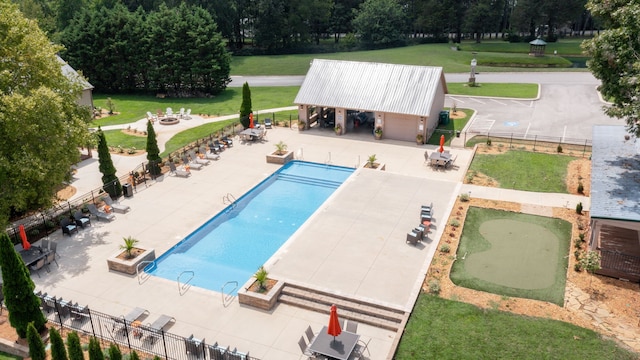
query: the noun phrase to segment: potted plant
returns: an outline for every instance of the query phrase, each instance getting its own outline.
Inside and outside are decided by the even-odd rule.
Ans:
[[[423,144],[424,138],[422,134],[417,134],[416,138],[416,142],[418,145],[422,145]]]
[[[137,245],[139,241],[131,236],[123,238],[124,244],[120,245],[118,252],[107,259],[108,269],[111,270],[131,275],[135,275],[138,271],[139,265],[144,262],[149,262],[155,260],[155,253],[154,249],[144,249]]]
[[[377,127],[376,127],[374,131],[374,135],[376,140],[380,140],[382,136],[383,132],[382,128],[379,126]]]
[[[264,266],[261,266],[255,274],[256,281],[258,285],[258,292],[265,292],[267,289],[268,273]]]
[[[375,168],[376,166],[375,162],[377,159],[375,154],[373,154],[369,156],[367,162],[367,167],[371,168]]]
[[[303,131],[306,127],[306,122],[303,120],[298,120],[298,129],[299,131]]]
[[[140,241],[131,237],[125,237],[124,239],[123,237],[124,243],[125,244],[121,245],[120,244],[120,249],[124,250],[127,259],[130,259],[134,257],[133,250],[135,247],[135,245]]]
[[[264,310],[271,310],[275,305],[284,286],[284,282],[273,279],[268,277],[268,272],[262,265],[257,271],[238,292],[238,300],[240,304],[246,305]]]
[[[276,150],[272,153],[267,155],[266,158],[267,163],[284,164],[292,160],[293,158],[293,152],[287,150],[287,145],[282,141],[275,144]]]
[[[342,133],[342,128],[341,124],[337,124],[334,129],[334,130],[337,135],[341,135]]]

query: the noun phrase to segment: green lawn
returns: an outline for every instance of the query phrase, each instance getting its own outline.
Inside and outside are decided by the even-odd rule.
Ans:
[[[234,56],[231,65],[231,75],[305,75],[311,63],[314,58],[339,60],[360,61],[429,66],[442,66],[446,73],[470,72],[470,63],[474,56],[478,60],[477,72],[531,71],[549,71],[555,69],[567,70],[572,65],[569,61],[559,56],[553,56],[533,57],[528,55],[529,45],[522,43],[512,44],[502,41],[494,41],[478,44],[465,42],[460,47],[461,51],[452,50],[452,44],[427,44],[388,49],[334,53],[257,56]],[[571,52],[579,55],[579,42],[562,40],[548,47],[547,53],[552,54],[554,49],[559,49],[559,53]],[[552,68],[537,68],[543,64],[550,64]],[[486,66],[492,63],[496,66]]]
[[[476,154],[469,169],[470,173],[479,172],[491,177],[499,183],[499,187],[526,191],[560,193],[567,193],[565,178],[567,174],[567,166],[574,158],[570,156],[512,150],[499,154]]]
[[[510,43],[506,41],[498,40],[483,40],[480,44],[473,41],[463,41],[460,46],[461,51],[480,52],[522,53],[528,53],[530,46],[527,42],[514,43]],[[578,56],[583,54],[581,47],[581,43],[585,39],[581,38],[574,38],[570,39],[560,39],[559,41],[547,43],[545,50],[545,53],[550,55],[557,51],[558,55],[563,56],[567,55],[574,56]]]
[[[454,95],[483,96],[513,98],[520,98],[529,99],[537,97],[539,89],[539,84],[498,83],[482,83],[476,78],[478,86],[471,87],[466,83],[447,83],[449,94]]]
[[[560,306],[564,305],[564,296],[568,258],[571,236],[571,224],[563,220],[559,219],[484,208],[470,207],[467,213],[457,253],[457,260],[453,264],[450,277],[455,284],[462,287],[508,296],[540,300],[554,303]],[[491,222],[501,224],[500,228],[492,227]]]
[[[440,139],[441,135],[445,135],[445,145],[450,145],[451,140],[455,135],[455,131],[460,131],[464,128],[471,117],[474,113],[474,110],[468,109],[458,109],[458,111],[463,111],[466,117],[458,119],[452,119],[446,124],[440,124],[432,136],[428,139],[427,144],[436,145],[440,145]],[[449,110],[449,108],[445,108],[445,110]]]
[[[620,348],[612,340],[606,340],[596,332],[559,321],[521,316],[495,310],[481,309],[472,305],[444,299],[431,295],[421,294],[414,308],[393,359],[400,360],[427,359],[449,360],[504,359],[532,360],[547,359],[580,360],[589,359],[626,360],[637,359],[637,355]]]

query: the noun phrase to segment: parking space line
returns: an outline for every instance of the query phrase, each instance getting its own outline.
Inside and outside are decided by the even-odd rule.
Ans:
[[[492,99],[490,100],[501,105],[507,106],[507,103],[499,101],[495,99]]]
[[[523,138],[526,139],[531,125],[531,123],[529,123],[526,130]]]

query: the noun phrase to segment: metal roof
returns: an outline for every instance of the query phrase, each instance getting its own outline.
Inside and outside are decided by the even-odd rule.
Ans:
[[[82,86],[83,90],[90,90],[95,87],[92,85],[74,69],[59,56],[57,56],[58,61],[61,63],[62,73],[70,80],[78,83]]]
[[[640,140],[627,132],[624,126],[603,126],[593,126],[591,177],[591,195],[590,216],[594,218],[610,219],[640,222]],[[629,135],[629,140],[625,140],[625,135]]]
[[[314,59],[301,87],[293,103],[358,110],[429,116],[434,98],[441,82],[444,93],[446,93],[446,84],[442,67],[433,67],[361,62]]]

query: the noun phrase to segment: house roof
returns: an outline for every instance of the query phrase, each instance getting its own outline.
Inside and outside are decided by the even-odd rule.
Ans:
[[[446,94],[447,89],[442,67],[434,67],[361,62],[314,59],[302,85],[293,103],[351,109],[363,111],[385,112],[423,116],[428,116],[440,83]]]
[[[61,64],[62,72],[66,77],[72,81],[77,82],[81,84],[84,90],[91,90],[95,87],[92,85],[74,69],[59,56],[56,57]]]
[[[634,136],[627,133],[624,126],[593,126],[591,177],[591,197],[590,214],[591,218],[611,219],[640,222],[640,141]],[[625,140],[625,135],[629,135],[629,140]]]

